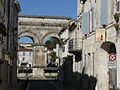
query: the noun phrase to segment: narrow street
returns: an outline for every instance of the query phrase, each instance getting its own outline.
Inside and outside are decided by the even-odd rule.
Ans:
[[[0,0],[0,90],[120,90],[120,0]]]
[[[28,90],[59,90],[59,89],[58,85],[54,84],[57,82],[53,80],[30,80],[28,83]]]

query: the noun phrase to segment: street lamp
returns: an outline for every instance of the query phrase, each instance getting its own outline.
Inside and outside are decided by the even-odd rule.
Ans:
[[[80,0],[80,3],[83,4],[87,1],[85,0]]]

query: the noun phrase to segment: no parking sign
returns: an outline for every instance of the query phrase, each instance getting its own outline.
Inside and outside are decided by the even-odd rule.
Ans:
[[[112,68],[110,69],[115,68],[117,67],[116,62],[116,54],[114,53],[110,53],[109,55],[108,68]]]
[[[116,59],[116,54],[114,53],[110,53],[109,56],[109,60],[111,61],[115,61]]]

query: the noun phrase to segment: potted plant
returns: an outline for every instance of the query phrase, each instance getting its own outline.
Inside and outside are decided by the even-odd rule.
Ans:
[[[119,21],[120,13],[115,13],[114,18],[117,24]]]

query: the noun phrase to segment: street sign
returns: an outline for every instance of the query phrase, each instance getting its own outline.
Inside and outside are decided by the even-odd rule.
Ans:
[[[97,28],[95,34],[97,43],[98,42],[105,41],[106,37],[105,34],[106,36],[105,31],[105,29],[103,28]]]
[[[116,54],[114,53],[110,53],[109,56],[109,60],[111,61],[115,61],[116,59]]]
[[[112,69],[113,68],[117,68],[117,64],[116,61],[108,61],[108,68]]]

